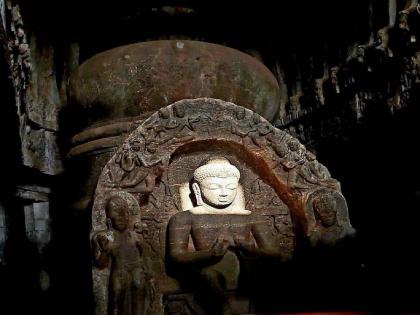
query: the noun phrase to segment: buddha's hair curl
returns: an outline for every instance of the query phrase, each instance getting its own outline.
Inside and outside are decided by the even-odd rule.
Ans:
[[[195,170],[194,175],[194,180],[199,183],[208,177],[219,177],[223,178],[230,177],[234,177],[240,180],[240,173],[237,167],[233,166],[226,158],[218,157],[209,159],[202,165]]]

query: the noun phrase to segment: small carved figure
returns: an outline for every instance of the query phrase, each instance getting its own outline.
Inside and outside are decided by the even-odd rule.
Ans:
[[[182,105],[174,106],[172,114],[168,108],[163,108],[159,110],[159,118],[158,122],[148,128],[154,131],[155,137],[153,138],[148,137],[146,145],[147,152],[155,153],[158,146],[168,142],[175,143],[189,141],[195,137],[191,134],[194,129],[193,124],[198,122],[200,118],[193,118],[185,116],[185,108]]]
[[[142,256],[142,242],[130,219],[130,213],[127,198],[134,199],[130,194],[127,193],[111,197],[106,204],[106,210],[108,227],[108,231],[101,231],[95,234],[94,241],[96,245],[95,258],[97,264],[99,268],[107,268],[110,264],[109,295],[108,313],[114,315],[141,315],[145,314],[146,287],[146,280],[145,262]]]
[[[327,168],[323,165],[317,161],[315,155],[308,151],[307,150],[306,157],[307,161],[300,167],[294,172],[292,171],[290,175],[290,183],[294,188],[299,189],[307,189],[314,185],[320,185],[331,188],[335,189],[339,188],[339,183],[334,179],[332,179],[330,174]]]
[[[262,147],[266,145],[266,141],[265,136],[273,132],[273,127],[268,123],[262,120],[260,116],[258,114],[254,113],[252,117],[251,125],[253,125],[254,130],[250,131],[249,135],[254,144],[260,147]]]
[[[292,137],[297,138],[298,136],[298,135],[296,131],[296,127],[294,126],[290,126],[287,130],[286,128],[286,132],[288,132]]]
[[[323,85],[324,81],[323,78],[319,78],[314,80],[314,92],[315,100],[317,105],[325,105],[325,98],[324,94]]]
[[[271,145],[274,150],[279,158],[280,163],[285,169],[289,171],[304,163],[307,159],[307,153],[303,146],[299,142],[298,140],[293,138],[289,137],[285,139],[284,137],[279,140],[272,137],[268,139]]]
[[[147,194],[152,192],[156,184],[156,180],[161,177],[164,170],[160,164],[151,168],[137,167],[124,178],[120,183],[120,188],[127,188],[126,191],[134,192],[139,193],[143,193]]]
[[[236,122],[232,122],[231,131],[234,134],[241,137],[241,138],[245,138],[251,132],[255,132],[256,130],[255,126],[253,126],[251,122],[247,117],[246,109],[241,107],[239,107],[235,109],[235,116],[237,121]]]
[[[126,191],[147,194],[152,192],[156,184],[156,182],[161,176],[164,170],[162,166],[158,162],[153,165],[149,165],[139,157],[137,152],[143,143],[137,142],[132,144],[132,147],[125,148],[116,155],[115,162],[116,164],[120,165],[120,168],[112,168],[108,167],[108,181],[107,183],[109,187],[115,187],[126,188]]]
[[[192,132],[194,129],[194,123],[199,122],[200,118],[198,117],[192,118],[186,116],[185,111],[185,107],[179,104],[173,108],[174,116],[178,126],[177,126],[176,130],[173,134],[173,143],[184,142],[188,141],[194,138]]]
[[[316,245],[320,244],[327,245],[334,245],[336,241],[348,235],[354,234],[354,230],[351,226],[347,227],[340,222],[337,204],[337,202],[334,196],[329,194],[325,194],[317,197],[313,201],[313,209],[316,221],[316,225],[310,236],[310,241],[312,245]]]
[[[301,165],[306,162],[305,161],[305,151],[303,147],[299,142],[297,139],[291,138],[287,141],[287,152],[283,159],[283,164],[286,168],[287,169],[294,169],[296,166]]]
[[[329,104],[338,104],[339,100],[339,96],[341,92],[340,86],[339,75],[338,77],[339,71],[339,67],[333,67],[329,69],[329,77],[324,83],[323,89],[326,100]]]

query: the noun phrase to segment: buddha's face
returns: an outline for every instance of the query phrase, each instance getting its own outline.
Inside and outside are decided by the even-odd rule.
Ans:
[[[111,220],[113,228],[119,231],[123,231],[127,229],[129,224],[129,214],[128,209],[121,204],[116,202],[114,202],[111,200],[107,206],[107,214],[108,216]]]
[[[230,205],[234,200],[236,196],[238,187],[238,179],[235,177],[208,177],[203,179],[199,184],[202,196],[204,202],[217,207],[222,207]]]

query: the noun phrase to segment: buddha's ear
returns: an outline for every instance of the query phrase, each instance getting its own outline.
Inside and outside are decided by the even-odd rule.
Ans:
[[[198,183],[193,183],[192,186],[193,191],[196,198],[197,204],[197,206],[202,206],[204,204],[202,199],[200,187],[199,187]]]

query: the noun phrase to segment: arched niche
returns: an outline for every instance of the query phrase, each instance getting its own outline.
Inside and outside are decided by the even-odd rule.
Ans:
[[[161,109],[143,122],[131,133],[105,166],[97,183],[92,211],[92,241],[98,233],[109,233],[106,206],[109,199],[116,195],[125,195],[130,213],[130,228],[138,232],[144,245],[142,254],[147,260],[150,285],[153,293],[146,303],[156,313],[163,312],[162,296],[180,290],[178,283],[168,275],[165,262],[167,224],[171,216],[182,210],[180,186],[190,183],[194,172],[202,161],[212,156],[223,156],[240,170],[246,209],[262,214],[271,224],[272,232],[277,238],[285,257],[291,258],[297,234],[305,237],[315,244],[323,241],[323,232],[334,231],[328,234],[328,239],[333,243],[346,236],[351,229],[346,203],[340,191],[340,184],[331,177],[327,169],[294,138],[287,133],[274,127],[258,114],[237,105],[217,99],[202,98],[183,100]],[[97,314],[106,314],[110,268],[106,266],[101,268],[93,266],[94,286]],[[336,219],[333,224],[337,231],[324,224],[319,213],[321,205],[328,208],[332,199]],[[133,199],[137,205],[131,206]],[[323,202],[314,201],[321,198]]]

